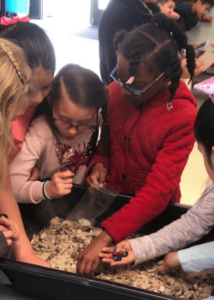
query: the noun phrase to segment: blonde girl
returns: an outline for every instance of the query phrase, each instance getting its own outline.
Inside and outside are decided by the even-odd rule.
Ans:
[[[0,190],[3,188],[7,171],[7,167],[8,155],[13,145],[13,141],[11,131],[11,127],[12,121],[22,115],[29,105],[31,96],[33,95],[33,87],[31,83],[31,70],[26,62],[24,54],[20,48],[12,43],[3,39],[0,39],[0,171]],[[0,256],[5,255],[7,251],[7,246],[11,244],[13,240],[17,240],[19,237],[19,231],[16,223],[7,219],[7,215],[4,215],[4,203],[0,208]],[[11,205],[11,212],[18,209],[18,208],[15,202],[13,207]]]

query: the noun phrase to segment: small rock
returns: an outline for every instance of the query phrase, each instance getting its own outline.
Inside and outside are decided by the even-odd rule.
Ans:
[[[194,290],[196,290],[197,292],[198,288],[198,284],[196,282],[193,286]]]
[[[159,266],[163,264],[163,260],[161,260],[157,262],[158,267]]]
[[[179,290],[179,291],[175,293],[175,297],[178,297],[182,295],[182,290]]]
[[[160,289],[160,292],[164,293],[165,289],[165,287],[164,286],[160,286],[159,291]]]
[[[201,287],[199,287],[198,290],[200,293],[203,293],[203,288]]]
[[[171,290],[169,289],[165,289],[165,294],[167,295],[171,295]]]
[[[156,269],[152,268],[154,269],[148,269],[147,271],[148,273],[152,273],[156,272]]]
[[[175,286],[174,290],[177,292],[181,291],[180,290],[180,287],[179,286]]]
[[[205,287],[204,289],[204,293],[210,296],[211,295],[211,291],[210,287]]]
[[[190,297],[191,299],[192,293],[190,291],[186,291],[184,294],[184,297],[189,299]]]
[[[198,290],[195,292],[195,296],[198,297],[200,294]]]

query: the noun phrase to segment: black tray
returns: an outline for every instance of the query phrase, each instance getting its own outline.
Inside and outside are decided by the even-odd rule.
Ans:
[[[92,279],[85,276],[79,275],[57,270],[49,269],[28,264],[10,261],[4,259],[0,259],[0,268],[7,275],[13,286],[7,287],[8,295],[11,293],[23,293],[23,300],[33,299],[55,300],[80,299],[99,300],[110,300],[159,299],[177,299],[174,297],[126,286],[99,279]],[[37,205],[31,204],[20,205],[20,208],[27,233],[30,239],[34,233],[39,232],[43,227],[48,225],[49,221],[55,216],[65,219],[68,214],[80,199],[86,190],[86,187],[75,185],[70,195],[56,200],[44,201]],[[159,216],[138,231],[143,234],[149,234],[154,232],[177,219],[188,210],[189,206],[174,204],[169,204],[165,211]],[[119,195],[118,196],[105,214],[100,217],[96,225],[119,209],[131,199],[131,196]],[[198,243],[206,242],[214,240],[214,229],[209,234],[199,241]],[[0,300],[3,296],[0,285]],[[5,299],[17,299],[16,298],[6,298]]]

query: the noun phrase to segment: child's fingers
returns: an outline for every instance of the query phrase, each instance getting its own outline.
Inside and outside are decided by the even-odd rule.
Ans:
[[[102,258],[103,263],[104,262],[108,262],[107,263],[111,264],[115,261],[113,259],[107,258]]]
[[[5,231],[3,233],[6,239],[10,239],[14,238],[13,232],[9,230]]]
[[[102,248],[103,253],[104,252],[111,253],[114,251],[112,247],[106,247]]]
[[[63,184],[72,184],[73,180],[72,178],[65,178],[67,179],[63,179]]]
[[[59,172],[58,175],[59,178],[64,179],[69,178],[74,176],[74,172],[73,174],[70,170],[68,170],[64,172]]]
[[[105,182],[106,175],[106,171],[100,171],[99,174],[100,172],[99,177],[99,184],[104,184]]]
[[[125,240],[123,241],[122,241],[116,245],[116,252],[118,252],[122,250],[124,248],[126,250],[131,250],[131,247],[129,242]]]
[[[7,231],[7,228],[4,226],[0,225],[0,231],[2,232]]]
[[[95,172],[88,177],[89,181],[89,183],[90,185],[94,183],[95,182],[99,182],[99,171],[97,171]]]
[[[109,253],[100,253],[99,256],[101,258],[108,258],[112,255]]]

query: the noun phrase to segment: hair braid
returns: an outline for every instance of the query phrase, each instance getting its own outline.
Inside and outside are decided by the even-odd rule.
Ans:
[[[167,18],[165,15],[161,14],[155,14],[152,19],[152,23],[154,23],[163,28],[169,32],[172,32],[173,36],[174,39],[177,45],[179,50],[183,49],[187,49],[186,50],[187,68],[190,74],[190,81],[191,81],[194,75],[194,71],[196,66],[195,63],[195,53],[194,48],[190,45],[188,45],[188,42],[187,37],[180,26],[177,24],[175,20]]]
[[[182,70],[179,57],[172,52],[170,50],[169,55],[169,59],[171,66],[170,65],[171,73],[171,83],[169,87],[170,94],[170,98],[169,101],[171,101],[173,99],[177,89],[179,87],[180,83],[180,78],[182,74],[183,70]]]
[[[11,51],[4,43],[0,42],[0,46],[7,55],[12,63],[14,67],[15,68],[18,75],[22,84],[25,85],[25,80],[23,75],[20,69],[19,65],[16,61],[14,56],[13,55]]]
[[[113,40],[115,51],[119,50],[118,49],[119,44],[123,41],[128,32],[126,30],[123,30],[119,31],[115,34],[114,41]]]
[[[132,48],[131,47],[129,62],[129,72],[130,76],[134,76],[140,63],[142,59],[143,44],[140,38],[139,40],[137,36],[136,42]]]

